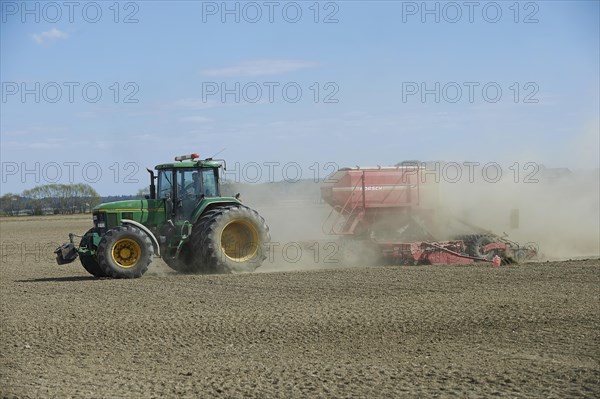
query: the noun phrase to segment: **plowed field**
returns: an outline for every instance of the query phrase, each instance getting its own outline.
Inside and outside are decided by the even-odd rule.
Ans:
[[[0,219],[2,254],[0,269],[0,392],[3,397],[338,397],[482,397],[599,397],[600,393],[600,260],[551,262],[494,267],[484,264],[468,266],[401,266],[320,268],[269,263],[256,273],[237,275],[185,275],[173,273],[158,259],[144,277],[133,280],[94,279],[78,263],[56,266],[51,251],[70,231],[84,233],[90,224],[89,215],[84,217]]]

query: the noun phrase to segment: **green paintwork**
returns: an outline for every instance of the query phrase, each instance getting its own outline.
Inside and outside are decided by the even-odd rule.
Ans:
[[[191,219],[192,224],[195,223],[198,219],[210,205],[219,204],[225,205],[228,204],[242,204],[239,200],[234,197],[208,197],[210,198],[205,198],[199,203],[195,209],[192,214]]]
[[[97,233],[95,232],[93,233],[92,234],[92,244],[93,248],[88,248],[80,247],[77,249],[79,254],[92,255],[93,257],[96,253],[95,249],[99,244],[102,237]]]
[[[81,255],[95,255],[96,251],[85,248],[80,248],[82,247],[78,248],[78,253]]]
[[[120,220],[124,218],[130,219],[141,223],[147,226],[156,226],[164,222],[168,219],[166,213],[164,200],[128,200],[126,201],[119,201],[108,203],[104,203],[94,207],[93,212],[104,212],[108,215],[106,221],[109,221],[108,216],[116,216],[116,219],[112,218],[112,223],[108,223],[106,227],[111,228],[121,224]],[[189,221],[194,224],[207,208],[217,204],[242,204],[239,200],[234,197],[209,197],[201,200],[196,206]],[[123,216],[124,212],[126,214],[131,213],[130,217]]]
[[[129,200],[104,203],[94,207],[93,212],[106,212],[108,223],[110,218],[112,222],[107,224],[107,228],[111,228],[121,224],[120,221],[123,218],[134,220],[148,226],[156,226],[166,221],[165,207],[164,200],[145,200]]]

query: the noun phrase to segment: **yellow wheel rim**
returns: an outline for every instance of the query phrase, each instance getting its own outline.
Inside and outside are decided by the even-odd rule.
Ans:
[[[139,244],[134,240],[127,238],[118,240],[113,246],[111,252],[113,261],[123,268],[130,268],[136,265],[140,258],[141,254],[141,248]]]
[[[253,258],[254,258],[258,250],[258,232],[254,225],[246,221],[240,220],[229,222],[224,228],[221,235],[221,248],[227,258],[237,262],[244,262]]]

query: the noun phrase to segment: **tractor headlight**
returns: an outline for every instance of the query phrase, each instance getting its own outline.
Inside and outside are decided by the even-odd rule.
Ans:
[[[102,229],[106,228],[106,217],[104,212],[98,212],[93,215],[93,217],[94,227],[98,229]]]

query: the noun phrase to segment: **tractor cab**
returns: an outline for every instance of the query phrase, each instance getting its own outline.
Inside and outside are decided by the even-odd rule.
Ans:
[[[166,201],[168,216],[175,220],[190,220],[195,209],[203,198],[220,197],[219,180],[219,169],[224,163],[220,160],[216,161],[209,159],[196,161],[197,153],[174,158],[179,162],[168,164],[164,164],[156,166],[158,172],[156,193],[150,193],[157,199]]]

